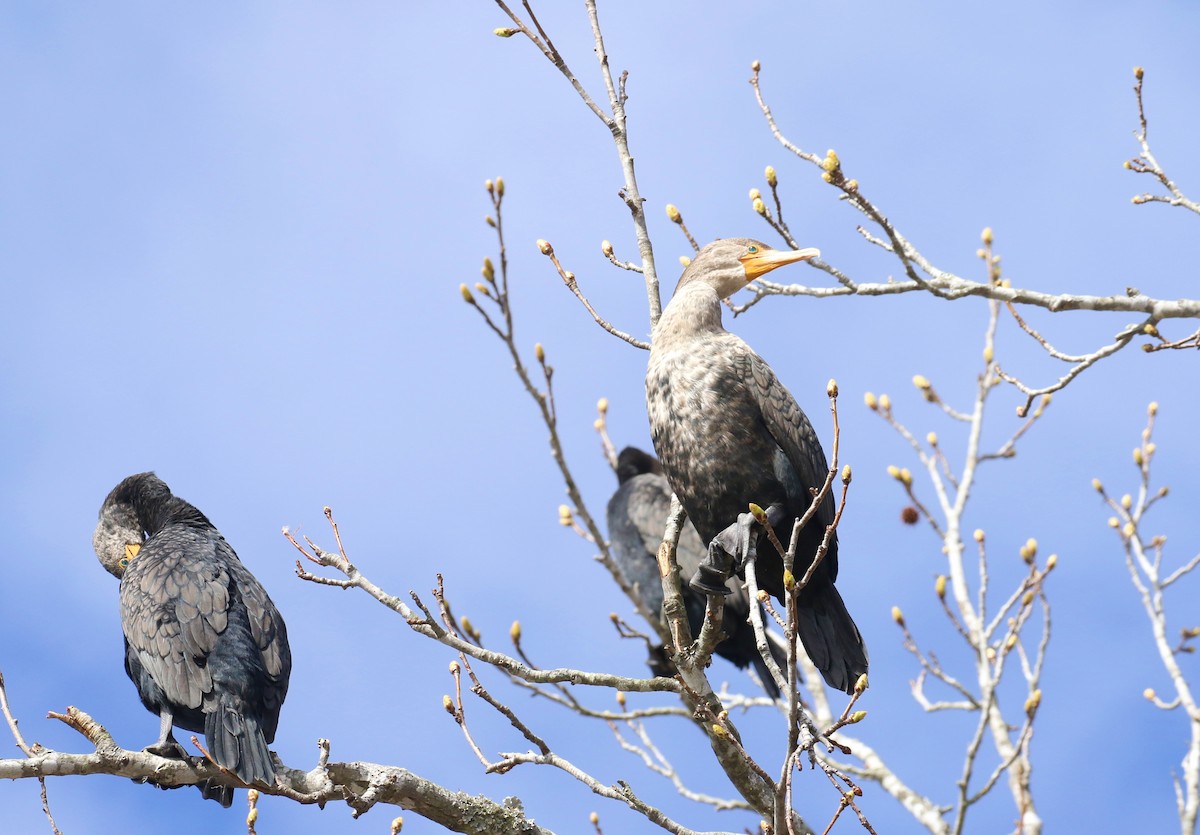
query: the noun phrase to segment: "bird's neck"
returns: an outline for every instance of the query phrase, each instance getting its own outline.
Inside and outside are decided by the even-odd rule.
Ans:
[[[684,284],[678,288],[663,313],[653,333],[653,340],[656,347],[662,347],[665,342],[690,339],[700,336],[724,332],[720,301],[715,291],[704,282]]]

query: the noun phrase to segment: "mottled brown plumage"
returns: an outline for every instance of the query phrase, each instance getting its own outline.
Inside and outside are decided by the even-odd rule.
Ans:
[[[687,269],[654,331],[646,381],[648,412],[655,449],[671,486],[702,538],[710,543],[708,557],[691,584],[709,593],[723,593],[723,580],[735,571],[742,575],[747,555],[755,554],[759,587],[784,602],[783,562],[747,511],[751,501],[765,508],[778,538],[788,543],[795,518],[803,514],[828,473],[828,463],[811,423],[765,361],[737,336],[723,329],[720,301],[771,269],[817,255],[816,250],[776,251],[755,240],[738,238],[714,241],[699,252]],[[849,693],[860,674],[867,672],[867,655],[862,639],[834,584],[839,567],[836,533],[828,552],[799,598],[798,632],[809,655],[830,685]],[[828,494],[799,538],[795,574],[800,577],[808,567],[835,512],[833,497]]]
[[[267,744],[273,741],[290,674],[291,659],[284,622],[267,593],[208,519],[195,507],[177,497],[151,472],[126,478],[106,497],[92,543],[103,566],[120,579],[120,607],[126,651],[125,667],[147,709],[161,716],[160,739],[146,750],[166,756],[185,756],[171,734],[171,725],[204,734],[211,757],[249,784],[272,786],[276,777]],[[200,786],[203,795],[230,806],[232,788],[216,784]]]

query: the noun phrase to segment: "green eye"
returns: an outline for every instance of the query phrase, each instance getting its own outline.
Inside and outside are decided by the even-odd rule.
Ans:
[[[755,246],[749,246],[747,250],[748,254],[755,254],[758,252],[758,248]]]
[[[129,564],[129,560],[124,558],[119,561],[119,563],[120,567],[125,568],[127,568]]]

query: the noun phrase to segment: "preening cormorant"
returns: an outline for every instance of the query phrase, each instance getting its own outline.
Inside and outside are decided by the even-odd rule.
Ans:
[[[103,566],[120,579],[120,610],[125,643],[125,668],[146,708],[161,718],[160,738],[145,750],[168,757],[187,757],[172,735],[172,725],[204,735],[208,751],[215,761],[248,784],[274,786],[275,772],[267,745],[274,740],[280,709],[288,688],[291,658],[284,621],[264,589],[205,515],[194,506],[172,494],[163,480],[148,472],[127,477],[111,491],[101,508],[92,544]],[[229,807],[234,789],[213,783],[199,785],[202,795]]]
[[[671,490],[656,458],[640,449],[626,446],[619,454],[616,470],[619,486],[607,505],[608,534],[613,555],[627,581],[635,587],[642,601],[652,612],[661,613],[663,604],[662,582],[657,563],[657,554],[670,512]],[[716,654],[730,661],[742,670],[752,663],[765,689],[772,698],[778,698],[779,690],[756,647],[753,626],[749,623],[750,601],[745,589],[735,578],[729,578],[721,627],[727,637],[715,647]],[[706,555],[706,548],[689,520],[681,531],[676,556],[680,568],[681,590],[692,635],[698,635],[705,613],[707,595],[692,589],[688,584]],[[650,668],[656,675],[673,675],[674,671],[662,647],[652,650]],[[778,634],[767,632],[768,645],[781,668],[786,660],[786,651]]]
[[[727,592],[723,581],[734,572],[742,573],[747,555],[755,552],[758,587],[785,602],[782,559],[747,510],[751,501],[764,508],[781,543],[788,544],[795,519],[806,511],[828,472],[828,462],[810,421],[764,360],[743,341],[723,328],[720,302],[756,278],[780,266],[818,256],[818,250],[779,251],[749,238],[720,239],[704,247],[687,268],[654,330],[646,380],[647,406],[654,446],[669,483],[703,540],[710,543],[706,560],[691,580],[692,587],[710,594]],[[830,686],[849,693],[868,666],[866,647],[834,584],[839,569],[836,531],[827,554],[798,598],[798,632],[805,649]],[[802,578],[836,512],[831,491],[800,535],[794,574]],[[818,351],[820,346],[798,345],[801,350]]]

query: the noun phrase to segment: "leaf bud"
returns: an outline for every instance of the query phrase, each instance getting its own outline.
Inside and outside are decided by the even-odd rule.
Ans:
[[[1142,466],[1144,462],[1144,457],[1141,448],[1135,448],[1133,451],[1133,459],[1136,465]]]
[[[495,228],[496,224],[495,220],[490,216],[485,216],[485,223],[490,227]]]
[[[688,256],[680,256],[679,260],[680,264],[686,269],[689,265],[690,267],[691,260]]]
[[[460,292],[464,301],[470,304],[477,304],[469,287],[464,283],[460,285]]]
[[[1157,494],[1159,498],[1163,498],[1167,496],[1169,492],[1169,487],[1164,485],[1159,489]]]
[[[728,733],[725,728],[718,724],[714,723],[711,727],[713,734],[718,737],[727,737]]]
[[[481,271],[483,276],[487,281],[492,282],[494,279],[494,267],[490,258],[484,257],[483,266]]]
[[[827,183],[832,183],[833,179],[832,174],[828,171],[823,171],[821,177],[822,180]]]
[[[543,239],[538,239],[536,243],[541,253],[548,256],[553,254],[553,247],[549,242]]]
[[[760,198],[754,200],[753,205],[754,211],[759,214],[765,216],[767,211],[766,206],[762,199]]]
[[[1156,444],[1152,442],[1145,444],[1145,453],[1148,458],[1153,456],[1156,450]]]
[[[912,381],[914,386],[923,391],[931,388],[931,383],[925,376],[918,374],[913,376]]]
[[[481,282],[476,282],[474,286],[476,290],[485,296],[490,297],[490,293],[488,289],[487,285]]]
[[[1006,651],[1010,651],[1016,645],[1017,641],[1017,635],[1014,633],[1008,635],[1004,643],[1004,647]]]
[[[864,395],[864,402],[867,407],[873,411],[877,409],[879,404],[877,398],[873,393],[868,391]]]
[[[843,467],[841,476],[843,485],[850,485],[852,478],[852,473],[851,466],[847,464]]]
[[[545,351],[543,346],[540,342],[535,344],[534,349],[536,359],[540,363],[544,363],[545,359]]]
[[[893,606],[891,611],[892,619],[899,625],[903,627],[905,624],[905,620],[901,609],[897,606]]]
[[[449,695],[443,695],[442,704],[447,713],[453,716],[456,714],[453,701]]]
[[[609,402],[607,397],[601,397],[597,403],[597,411],[602,414],[606,414],[608,410],[609,406]]]
[[[1110,517],[1108,520],[1108,525],[1112,528],[1118,528],[1120,525],[1119,520],[1115,517]]]
[[[758,73],[761,69],[761,65],[758,60],[754,60],[751,65],[752,72]]]
[[[828,149],[826,155],[821,164],[822,169],[827,173],[832,172],[840,166],[840,161],[834,149]]]
[[[749,198],[753,203],[753,201],[761,199],[761,191],[757,188],[751,188],[749,191]]]
[[[493,29],[493,34],[498,37],[505,38],[509,38],[521,31],[518,29],[507,27]]]
[[[592,811],[589,816],[589,820],[595,827],[599,822],[599,817],[598,813]]]
[[[1159,409],[1159,405],[1156,401],[1152,401],[1148,407],[1148,414],[1152,417],[1156,415]]]
[[[777,176],[776,171],[773,166],[769,165],[765,167],[765,178],[769,186],[774,187],[777,185]]]
[[[1158,330],[1156,326],[1152,323],[1147,323],[1143,326],[1142,331],[1143,333],[1152,336],[1158,336]]]
[[[1143,79],[1144,74],[1144,70],[1142,66],[1138,66],[1134,68],[1135,78],[1139,81]]]
[[[558,512],[559,512],[560,525],[569,526],[573,523],[573,514],[571,508],[564,504],[559,506]]]
[[[1149,701],[1153,701],[1156,697],[1156,691],[1152,688],[1146,688],[1143,692],[1143,697]]]
[[[619,706],[623,709],[626,705],[626,694],[622,691],[616,691],[616,700]]]
[[[869,681],[866,673],[862,673],[855,682],[854,691],[855,693],[860,694],[869,688]]]
[[[935,582],[935,591],[939,599],[944,600],[946,591],[947,579],[945,575],[939,575]]]
[[[985,246],[991,246],[993,242],[993,232],[991,227],[986,227],[982,230],[981,239]]]
[[[911,486],[913,481],[911,471],[907,468],[901,468],[899,476],[899,480],[907,487]]]
[[[851,713],[847,720],[847,724],[855,724],[860,722],[865,719],[868,711],[862,710]]]
[[[889,465],[887,468],[887,474],[891,477],[895,479],[899,480],[900,476],[900,470],[897,466],[893,465]]]
[[[612,243],[606,239],[603,240],[601,245],[602,253],[607,257],[613,257],[614,249]]]
[[[928,444],[932,447],[936,447],[938,444],[938,437],[936,432],[930,431],[927,435],[926,439]]]
[[[457,673],[459,669],[459,665],[456,660],[452,660],[448,666],[448,669],[451,674]]]
[[[1045,571],[1048,572],[1054,569],[1057,563],[1058,559],[1057,554],[1051,554],[1047,559]]]
[[[495,181],[496,189],[497,196],[504,197],[505,187],[504,181],[502,177],[498,176]]]
[[[489,179],[485,181],[485,187],[486,191],[490,194],[494,193],[494,185],[493,180]]]
[[[1022,598],[1022,605],[1026,607],[1030,606],[1034,599],[1034,593],[1031,589],[1030,591],[1026,591]]]
[[[594,420],[593,425],[594,429],[598,431],[603,429],[605,426],[605,420],[602,418],[598,418]]]
[[[783,573],[783,579],[785,590],[790,593],[795,588],[796,582],[795,578],[792,572],[785,569]]]
[[[836,379],[831,378],[827,384],[827,396],[831,398],[836,398],[839,394],[839,390]]]
[[[985,538],[985,533],[983,529],[976,529],[973,533],[973,537],[976,542],[980,543],[984,542]]]
[[[390,835],[399,835],[403,826],[403,819],[401,816],[397,816],[391,823],[390,830]]]
[[[1025,712],[1031,719],[1039,706],[1042,696],[1042,691],[1036,688],[1026,701],[1025,704]]]
[[[1092,487],[1098,492],[1103,492],[1103,486],[1101,482],[1098,478],[1092,478]]]
[[[510,628],[510,637],[514,642],[518,642],[521,637],[521,625],[519,620],[514,620]]]
[[[989,364],[993,362],[994,358],[994,349],[992,345],[986,345],[983,354],[984,362]]]
[[[677,224],[682,224],[682,218],[680,212],[674,204],[667,204],[666,211],[668,218],[673,222]]]
[[[890,397],[886,393],[880,395],[878,400],[879,406],[884,412],[890,412],[891,406]]]
[[[1130,494],[1126,494],[1121,497],[1120,503],[1122,508],[1126,510],[1130,509],[1132,505],[1132,498]]]
[[[479,630],[475,627],[467,616],[463,616],[461,619],[461,625],[465,633],[475,641],[479,640],[481,634]]]
[[[857,179],[852,178],[845,181],[844,185],[845,189],[849,192],[857,192],[859,185]]]
[[[1129,160],[1125,160],[1122,165],[1125,170],[1131,170],[1132,168],[1131,162]]]
[[[767,524],[767,517],[765,512],[761,506],[755,503],[751,502],[748,506],[750,513],[759,524]]]

